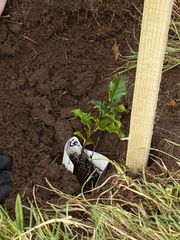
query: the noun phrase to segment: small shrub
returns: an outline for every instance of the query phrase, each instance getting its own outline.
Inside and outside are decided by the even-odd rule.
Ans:
[[[108,92],[108,98],[107,100],[103,102],[98,100],[94,100],[90,102],[94,105],[94,109],[98,109],[98,114],[96,115],[91,113],[87,113],[83,111],[79,108],[72,110],[75,116],[79,118],[84,127],[84,132],[76,131],[74,134],[78,136],[83,140],[84,144],[84,145],[93,144],[92,137],[96,131],[105,131],[111,133],[116,133],[119,138],[120,139],[124,137],[124,134],[121,128],[122,126],[120,119],[120,115],[121,113],[126,111],[126,109],[124,105],[120,103],[122,99],[122,97],[126,95],[125,77],[123,76],[117,76],[110,82]]]

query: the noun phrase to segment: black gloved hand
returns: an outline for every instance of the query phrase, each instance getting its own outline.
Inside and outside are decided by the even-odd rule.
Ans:
[[[5,154],[0,154],[0,203],[3,203],[5,200],[9,195],[12,189],[12,182],[11,177],[9,171],[12,169],[13,159],[9,156]]]

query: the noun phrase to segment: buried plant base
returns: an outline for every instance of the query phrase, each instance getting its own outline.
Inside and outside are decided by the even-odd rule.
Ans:
[[[102,179],[102,178],[106,172],[109,161],[109,159],[103,155],[83,148],[77,137],[71,137],[66,143],[64,149],[63,161],[62,164],[64,164],[65,168],[74,174],[78,179],[81,185],[84,185],[84,190],[89,190],[93,187],[99,185]]]
[[[121,128],[122,126],[120,118],[121,118],[121,113],[126,112],[126,109],[124,105],[120,103],[123,97],[126,94],[125,77],[121,75],[117,75],[110,81],[108,91],[108,98],[105,102],[99,101],[90,101],[94,105],[94,109],[98,109],[97,114],[83,112],[80,108],[72,110],[75,116],[78,117],[83,125],[84,131],[82,132],[77,131],[73,134],[80,137],[83,141],[83,145],[82,147],[77,137],[74,137],[68,140],[65,146],[63,160],[63,164],[65,165],[66,169],[74,173],[84,188],[84,190],[88,190],[95,186],[99,184],[107,168],[108,162],[108,158],[96,152],[85,149],[86,145],[93,144],[92,136],[98,131],[102,131],[112,133],[116,133],[120,140],[124,137],[124,133],[123,133]]]
[[[74,166],[74,174],[77,178],[81,186],[83,186],[83,190],[86,191],[90,190],[97,185],[96,184],[96,183],[98,179],[99,175],[97,171],[94,167],[91,161],[89,161],[89,158],[87,154],[86,154],[83,150],[79,156],[75,153],[72,155],[70,155],[70,158]]]

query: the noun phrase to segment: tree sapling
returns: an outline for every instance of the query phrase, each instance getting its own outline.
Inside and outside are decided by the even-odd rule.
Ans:
[[[91,114],[93,113],[88,113],[84,112],[79,108],[72,110],[72,111],[76,117],[80,118],[80,120],[84,127],[84,132],[76,131],[74,134],[78,136],[83,140],[84,146],[88,145],[93,143],[92,138],[93,135],[98,131],[105,131],[110,133],[114,133],[118,135],[119,139],[123,138],[124,134],[121,129],[120,113],[125,112],[126,110],[125,106],[122,104],[120,104],[122,97],[126,95],[125,76],[117,76],[110,82],[108,92],[108,100],[104,102],[98,100],[94,100],[90,102],[94,105],[94,109],[98,109],[98,116]]]
[[[84,112],[79,108],[72,110],[75,116],[79,118],[84,127],[84,132],[76,131],[74,134],[80,137],[83,141],[83,146],[82,151],[80,156],[72,155],[71,154],[70,158],[74,165],[74,173],[82,185],[86,181],[91,174],[93,175],[91,182],[88,182],[85,189],[90,189],[91,187],[89,184],[93,183],[96,184],[98,178],[98,174],[94,169],[92,162],[89,159],[84,151],[85,146],[93,143],[92,136],[98,131],[105,131],[111,133],[115,133],[120,139],[124,137],[124,134],[121,129],[120,113],[127,111],[124,105],[120,103],[121,99],[126,93],[125,80],[125,76],[116,76],[109,84],[108,94],[108,98],[105,102],[94,100],[90,102],[94,105],[94,109],[98,109],[97,115],[95,114]]]

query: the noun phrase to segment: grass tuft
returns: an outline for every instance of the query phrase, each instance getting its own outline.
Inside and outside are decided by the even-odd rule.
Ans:
[[[6,209],[0,208],[0,239],[5,240],[14,240],[18,239],[25,240],[33,239],[37,240],[46,239],[51,239],[55,240],[64,239],[75,239],[114,240],[118,239],[135,240],[162,240],[166,239],[173,240],[180,239],[180,206],[179,202],[180,196],[180,188],[178,176],[169,172],[161,166],[162,170],[161,174],[154,175],[150,170],[146,171],[142,176],[130,177],[127,170],[120,167],[117,163],[112,163],[118,172],[110,177],[101,186],[94,190],[90,196],[82,193],[77,196],[71,196],[63,193],[54,187],[49,183],[49,189],[44,188],[44,191],[52,191],[61,199],[61,204],[48,203],[48,207],[44,209],[37,206],[36,199],[34,206],[31,202],[29,207],[22,206],[20,197],[17,196],[15,211],[15,218],[10,217]],[[29,214],[24,221],[23,210],[28,210]]]
[[[180,4],[179,0],[174,2],[174,7],[173,14],[170,26],[168,40],[165,56],[165,58],[163,68],[163,72],[166,72],[180,65]],[[130,70],[135,69],[137,65],[138,53],[132,50],[131,46],[130,48],[130,54],[127,56],[122,57],[121,61],[122,65],[119,69],[115,70],[115,74],[117,71],[120,75]]]

